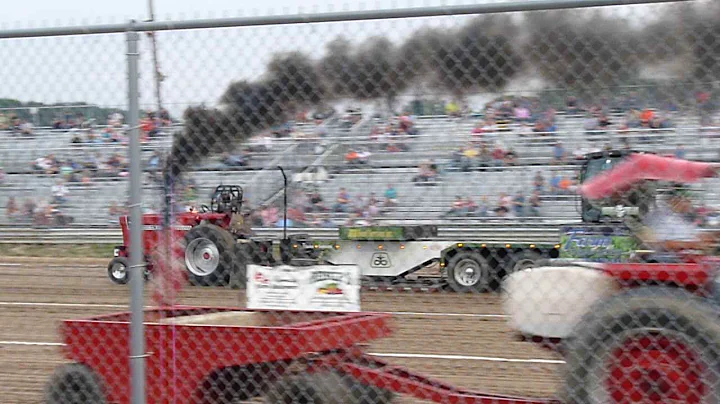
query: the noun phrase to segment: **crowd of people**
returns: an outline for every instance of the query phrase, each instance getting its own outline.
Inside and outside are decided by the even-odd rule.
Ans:
[[[452,101],[445,104],[446,112],[451,119],[465,119],[471,114],[481,117],[467,136],[467,143],[452,152],[447,164],[430,159],[419,163],[416,174],[407,177],[415,186],[432,186],[441,184],[445,170],[471,171],[479,168],[490,171],[528,163],[531,153],[502,137],[507,133],[523,136],[531,135],[538,139],[544,138],[552,151],[546,154],[551,157],[541,165],[563,165],[588,153],[612,147],[608,139],[611,133],[623,148],[632,148],[631,143],[643,136],[633,136],[634,132],[657,133],[674,126],[674,107],[668,104],[658,108],[642,104],[636,94],[631,94],[623,99],[610,101],[603,99],[588,104],[574,97],[567,97],[564,111],[560,112],[536,98],[526,97],[504,97],[487,103],[481,113],[471,113],[463,102]],[[535,178],[532,188],[521,195],[477,195],[470,197],[458,195],[446,216],[536,216],[540,214],[540,195],[571,193],[574,186],[574,178],[554,174],[547,178]],[[374,222],[393,206],[387,197],[378,197],[373,194],[348,196],[357,191],[349,185],[335,201],[325,204],[319,192],[302,192],[288,213],[293,224],[310,226],[328,224],[328,218],[340,212],[352,222]],[[50,153],[33,161],[30,168],[35,173],[53,176],[69,184],[89,183],[100,177],[122,178],[128,175],[128,163],[124,153],[108,153],[104,150],[85,149],[71,158],[62,158]],[[407,111],[388,118],[370,117],[371,131],[366,146],[350,148],[343,153],[346,166],[367,167],[376,153],[385,152],[395,153],[410,152],[419,144],[412,141],[420,135],[416,117]],[[301,126],[295,126],[295,120],[273,128],[244,148],[224,153],[218,159],[222,165],[231,168],[248,167],[256,154],[271,151],[274,139],[288,137],[323,139],[329,134],[323,123],[327,116],[300,116]],[[72,144],[125,145],[127,141],[127,127],[123,114],[115,113],[108,117],[108,125],[102,128],[79,114],[58,118],[53,128],[70,132]],[[579,120],[579,126],[586,132],[588,143],[567,145],[554,135],[558,132],[558,117],[561,113]],[[141,121],[142,140],[148,141],[173,122],[164,110],[160,113],[146,112]],[[277,206],[258,206],[252,216],[259,225],[281,225]],[[162,167],[162,152],[156,151],[145,161],[145,168],[152,174]],[[349,110],[342,120],[351,126],[367,118],[361,110]],[[0,128],[20,130],[20,120],[3,115],[0,119]],[[182,189],[183,200],[191,204],[198,191],[192,185]],[[674,154],[684,158],[687,152],[681,145]],[[58,208],[63,197],[47,202]],[[697,96],[706,103],[708,98]],[[4,173],[0,169],[0,183]]]

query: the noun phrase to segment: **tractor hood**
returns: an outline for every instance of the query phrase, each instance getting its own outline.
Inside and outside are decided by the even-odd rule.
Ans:
[[[720,165],[686,160],[651,154],[636,153],[631,155],[627,159],[611,169],[597,175],[578,188],[579,193],[589,199],[597,199],[606,198],[624,192],[642,181],[650,180],[665,181],[679,183],[692,183],[715,175],[716,171]]]

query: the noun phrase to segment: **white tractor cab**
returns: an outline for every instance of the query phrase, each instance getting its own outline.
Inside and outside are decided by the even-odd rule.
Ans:
[[[678,262],[622,262],[602,263],[579,260],[551,260],[542,267],[526,269],[510,274],[503,283],[503,304],[509,325],[519,337],[557,349],[565,358],[565,385],[562,398],[574,403],[643,402],[662,403],[677,402],[720,403],[720,335],[718,278],[719,258],[688,250],[677,253]],[[578,191],[590,201],[603,199],[629,190],[647,180],[689,184],[715,175],[718,165],[647,154],[631,154],[622,163],[584,183]]]

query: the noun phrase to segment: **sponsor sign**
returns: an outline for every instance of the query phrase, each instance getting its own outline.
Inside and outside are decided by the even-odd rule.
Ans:
[[[404,239],[404,229],[401,227],[396,227],[392,226],[384,227],[376,226],[378,227],[340,227],[340,238],[343,240],[379,240],[383,241],[392,240],[400,240]]]
[[[355,265],[318,265],[307,267],[294,267],[285,265],[273,267],[254,265],[248,265],[247,272],[248,279],[247,286],[247,307],[253,309],[269,309],[352,312],[360,311],[360,286],[359,267]]]
[[[614,231],[605,232],[582,229],[568,229],[565,234],[561,236],[561,243],[560,258],[580,259],[589,261],[600,262],[622,262],[627,260],[630,256],[632,252],[638,248],[638,243],[632,236],[625,231],[618,231],[618,229],[613,229]]]

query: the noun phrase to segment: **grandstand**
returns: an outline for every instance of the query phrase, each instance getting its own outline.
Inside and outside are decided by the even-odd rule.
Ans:
[[[340,225],[348,222],[351,213],[334,211],[332,207],[341,188],[346,188],[353,200],[360,196],[368,198],[372,192],[381,202],[387,186],[392,184],[398,196],[396,205],[382,208],[372,221],[379,223],[439,223],[462,220],[471,223],[497,219],[492,213],[502,192],[512,196],[521,191],[527,200],[533,190],[533,179],[539,171],[547,182],[540,194],[540,207],[535,215],[510,219],[548,223],[565,223],[579,220],[578,200],[571,193],[549,189],[552,177],[573,179],[576,172],[573,162],[573,153],[610,146],[617,148],[629,146],[638,149],[671,154],[683,145],[686,159],[717,160],[718,151],[712,131],[700,130],[700,118],[687,114],[672,115],[672,127],[660,129],[635,129],[630,133],[620,133],[618,123],[599,131],[588,131],[584,125],[584,117],[557,113],[553,132],[544,133],[532,132],[531,127],[512,121],[504,124],[501,130],[486,130],[481,136],[492,145],[497,143],[506,151],[511,149],[516,157],[512,165],[495,166],[492,161],[485,165],[476,162],[460,168],[452,155],[474,140],[473,130],[485,118],[477,115],[463,117],[433,116],[414,116],[415,134],[382,140],[369,136],[374,129],[386,125],[388,120],[366,115],[350,127],[336,116],[323,121],[322,130],[317,132],[314,123],[295,124],[291,136],[252,143],[248,166],[229,166],[216,156],[196,166],[184,178],[194,181],[197,203],[205,203],[216,184],[239,184],[244,187],[249,204],[253,208],[281,201],[282,178],[274,167],[281,165],[292,174],[311,173],[318,166],[329,173],[313,183],[294,183],[291,190],[316,188],[328,210],[314,213],[310,216],[324,218],[325,225]],[[61,161],[83,165],[94,159],[104,161],[114,154],[125,155],[125,146],[121,143],[72,143],[77,131],[40,128],[31,136],[20,136],[0,131],[0,165],[7,174],[0,190],[0,224],[29,224],[31,220],[9,219],[6,209],[10,197],[14,197],[20,208],[30,198],[37,203],[52,200],[52,188],[58,177],[34,168],[35,161],[51,154]],[[74,226],[104,226],[118,223],[108,210],[114,197],[122,204],[126,195],[127,181],[121,164],[111,173],[95,174],[89,182],[68,182],[68,202],[60,208],[63,214],[74,218]],[[174,130],[182,130],[182,125],[164,127],[157,135],[142,144],[144,167],[149,168],[154,154],[168,152]],[[446,216],[457,195],[479,203],[487,198],[489,216],[450,217]],[[145,211],[160,210],[162,201],[159,187],[149,171],[145,176]],[[437,167],[437,177],[428,183],[416,184],[412,180],[418,173],[418,165],[429,162]],[[350,150],[367,150],[371,155],[365,163],[350,165],[345,161]],[[561,165],[555,160],[554,144],[561,141],[568,159]],[[708,192],[705,199],[712,204],[720,201],[716,192]],[[401,151],[388,151],[387,142],[402,144]],[[612,118],[619,123],[619,115]]]

